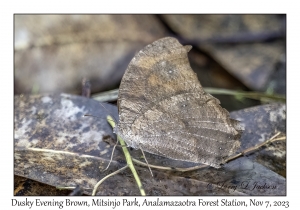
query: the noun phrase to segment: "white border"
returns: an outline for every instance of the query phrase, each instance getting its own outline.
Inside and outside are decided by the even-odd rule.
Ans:
[[[133,0],[121,1],[61,1],[54,0],[48,1],[36,1],[29,0],[25,1],[8,1],[1,3],[1,16],[0,20],[1,32],[0,40],[1,52],[1,110],[3,113],[1,121],[1,132],[2,136],[1,141],[1,188],[0,193],[1,205],[3,209],[10,209],[13,197],[13,100],[13,14],[16,13],[150,13],[222,13],[287,13],[287,95],[288,101],[287,116],[288,120],[287,125],[287,148],[288,152],[287,171],[287,197],[250,197],[261,200],[289,200],[292,207],[299,206],[298,190],[300,189],[298,177],[299,171],[299,157],[295,155],[299,153],[299,143],[298,123],[300,115],[299,110],[299,71],[300,43],[299,28],[300,24],[299,7],[295,1],[273,1],[269,0],[265,1],[260,0],[242,1],[191,1],[187,0],[183,1],[163,1],[159,0],[143,1],[131,1]],[[180,200],[187,197],[166,197],[167,200]],[[80,197],[73,200],[88,200],[88,197]],[[249,197],[238,197],[238,199],[248,201]],[[202,197],[205,199],[216,199],[219,197]],[[57,200],[66,198],[55,197]],[[191,197],[192,200],[199,198]]]

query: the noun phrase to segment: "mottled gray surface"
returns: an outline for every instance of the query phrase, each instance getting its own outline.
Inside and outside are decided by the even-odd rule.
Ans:
[[[63,94],[61,95],[41,95],[37,96],[29,95],[15,96],[15,121],[14,174],[23,177],[53,186],[74,186],[79,185],[83,188],[85,193],[90,195],[94,186],[100,179],[122,167],[126,164],[124,155],[120,151],[119,147],[115,152],[111,165],[107,171],[103,171],[111,158],[112,146],[104,142],[108,140],[116,142],[115,136],[105,118],[109,114],[117,117],[117,107],[100,103],[94,100],[72,95]],[[218,169],[211,167],[183,173],[153,169],[154,178],[146,167],[135,166],[139,175],[147,195],[274,195],[286,195],[286,179],[266,165],[249,157],[243,157],[232,161]],[[257,129],[253,124],[261,123],[254,120],[255,116],[260,116],[265,119],[277,119],[277,121],[272,120],[272,127],[285,125],[280,121],[283,112],[281,108],[275,105],[267,105],[254,108],[246,112],[242,110],[233,114],[244,122],[248,121],[245,131],[241,139],[242,147],[247,140],[248,132],[265,133],[265,137],[274,135],[274,129]],[[97,191],[97,195],[139,195],[139,191],[130,170],[128,169],[104,181]],[[148,162],[154,165],[174,167],[189,167],[191,163],[166,158],[145,152]],[[134,158],[140,159],[142,155],[139,150],[129,150]],[[285,162],[274,162],[264,159],[269,164],[273,164],[273,168],[280,164],[285,168]],[[44,191],[40,188],[29,195],[46,195],[45,193],[39,194],[38,191]],[[82,117],[83,114],[91,114],[98,117]],[[274,155],[280,154],[278,149],[274,150],[270,148]],[[253,144],[260,139],[252,138]],[[263,149],[258,153],[270,149],[268,147]],[[267,120],[263,124],[270,124],[271,122]],[[255,184],[261,188],[254,188]],[[262,108],[265,112],[259,112]],[[270,154],[270,160],[274,157]]]

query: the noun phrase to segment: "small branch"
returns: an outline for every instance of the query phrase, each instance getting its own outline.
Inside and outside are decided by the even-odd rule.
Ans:
[[[209,165],[205,165],[205,164],[197,166],[187,168],[183,168],[167,167],[154,165],[148,164],[148,165],[145,163],[136,159],[132,158],[132,161],[140,165],[145,166],[150,166],[148,167],[153,168],[161,170],[175,171],[184,172],[200,169],[210,167]]]
[[[128,166],[131,170],[138,186],[140,190],[141,195],[146,195],[141,182],[139,177],[134,167],[129,151],[128,151],[125,143],[123,139],[119,136],[117,136],[118,140],[119,141],[121,145],[127,162]],[[115,123],[111,116],[107,116],[107,120],[112,127],[113,128],[115,127]]]
[[[93,93],[92,98],[98,101],[104,102],[108,102],[115,101],[118,99],[118,94],[119,90],[118,89],[114,89],[114,90],[107,91],[96,94],[94,94]]]
[[[236,155],[232,156],[225,160],[226,163],[237,158],[241,156],[246,156],[244,155],[248,154],[255,152],[258,149],[272,142],[277,141],[286,140],[286,137],[284,136],[285,137],[275,138],[282,133],[279,132],[276,134],[268,140],[262,143],[249,148]]]
[[[82,93],[81,93],[83,97],[90,98],[91,92],[91,85],[89,80],[85,78],[83,78],[82,81]]]
[[[276,134],[268,140],[262,143],[250,148],[246,149],[242,152],[233,156],[230,157],[225,160],[225,163],[227,163],[241,156],[255,152],[258,149],[272,142],[277,141],[286,140],[286,137],[282,137],[276,138],[278,136],[282,133],[279,132]],[[132,158],[132,161],[140,165],[147,166],[157,169],[162,170],[174,171],[185,172],[201,169],[205,168],[210,167],[209,165],[205,165],[205,164],[197,166],[187,168],[183,168],[167,167],[159,166],[148,164],[145,163],[136,159]]]
[[[282,95],[276,94],[269,94],[257,92],[250,92],[234,90],[225,89],[217,88],[204,88],[204,90],[208,93],[213,94],[230,95],[247,98],[263,101],[262,102],[278,101],[281,102],[286,102],[286,98]],[[118,88],[114,90],[108,91],[93,95],[92,97],[96,100],[104,102],[105,101],[116,101],[118,97]]]
[[[275,101],[285,102],[286,100],[286,98],[284,96],[276,94],[269,94],[257,92],[248,92],[244,91],[232,90],[216,88],[204,88],[205,91],[211,94],[215,94],[230,95],[237,96],[241,97],[254,99],[259,100],[264,102]]]
[[[56,189],[61,190],[73,190],[77,187],[72,187],[60,186],[56,186]]]
[[[128,169],[128,165],[125,166],[120,169],[119,169],[116,171],[106,176],[99,181],[94,187],[92,194],[92,196],[95,196],[96,194],[97,189],[100,185],[101,184],[108,178],[119,173],[120,172],[126,169],[127,167]]]

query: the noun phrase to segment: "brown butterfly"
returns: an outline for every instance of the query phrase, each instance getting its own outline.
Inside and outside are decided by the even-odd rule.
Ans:
[[[234,153],[240,145],[239,140],[242,132],[242,128],[239,122],[230,118],[228,111],[221,107],[219,100],[204,91],[194,72],[190,66],[187,54],[192,47],[190,46],[182,46],[176,38],[167,37],[156,41],[148,45],[143,49],[137,53],[130,63],[123,77],[119,90],[118,102],[119,114],[119,122],[116,129],[116,133],[122,137],[129,146],[137,149],[141,149],[150,153],[174,159],[198,163],[204,163],[212,166],[218,168],[223,164],[226,158]]]

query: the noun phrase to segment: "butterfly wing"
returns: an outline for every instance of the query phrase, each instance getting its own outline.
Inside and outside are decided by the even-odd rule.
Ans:
[[[205,163],[215,167],[219,167],[221,163],[239,147],[239,140],[241,133],[241,129],[238,122],[229,118],[229,113],[219,105],[219,101],[211,95],[205,93],[196,75],[191,68],[188,60],[187,53],[191,48],[191,46],[183,46],[174,38],[169,37],[158,40],[147,46],[134,57],[124,75],[120,85],[118,102],[119,112],[119,121],[117,133],[124,139],[129,146],[136,148],[140,148],[148,152],[170,158],[175,159],[199,163]]]

